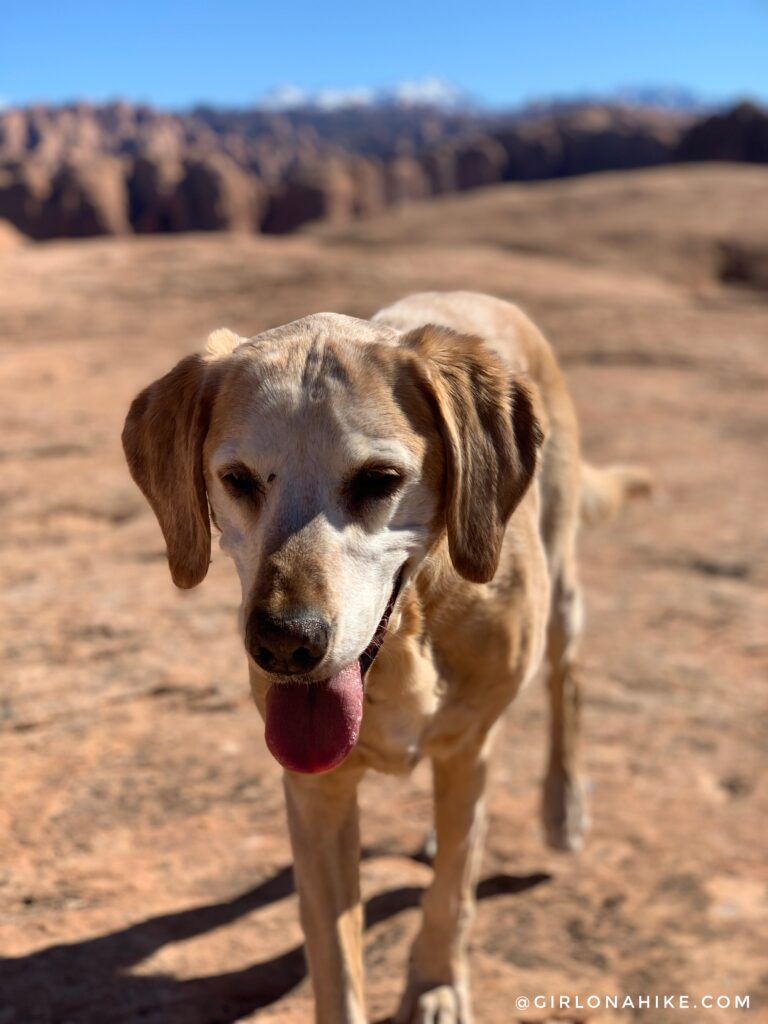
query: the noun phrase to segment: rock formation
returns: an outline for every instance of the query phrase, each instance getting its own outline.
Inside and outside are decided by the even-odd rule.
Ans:
[[[509,181],[524,181],[657,165],[676,160],[729,160],[768,162],[768,113],[749,103],[699,120],[673,112],[594,103],[539,111],[524,117],[414,109],[376,108],[330,111],[222,111],[204,108],[180,115],[120,102],[97,107],[82,103],[61,107],[38,106],[0,111],[0,216],[32,238],[109,234],[216,230],[286,233],[318,218],[341,221],[378,212],[386,206]]]

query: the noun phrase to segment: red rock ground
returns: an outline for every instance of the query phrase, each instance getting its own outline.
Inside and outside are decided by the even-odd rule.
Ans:
[[[277,767],[265,750],[236,633],[234,571],[218,552],[206,583],[193,593],[176,593],[167,574],[159,530],[124,467],[118,438],[132,394],[224,323],[244,334],[323,308],[363,315],[406,292],[427,287],[481,289],[519,300],[546,329],[563,360],[580,412],[586,451],[594,461],[635,460],[653,468],[658,496],[605,529],[584,534],[581,549],[590,620],[583,650],[586,747],[596,825],[584,852],[568,857],[544,849],[536,813],[544,756],[545,714],[541,687],[531,687],[509,714],[496,760],[489,837],[471,953],[477,1020],[482,1023],[767,1020],[765,703],[768,480],[765,473],[768,171],[724,166],[655,171],[499,189],[419,206],[342,231],[325,229],[285,239],[201,236],[56,243],[5,248],[0,255],[2,602],[0,953],[0,1024],[299,1022],[311,1018]],[[413,858],[429,822],[429,777],[424,766],[407,782],[370,777],[362,792],[370,1020],[383,1021],[394,1009],[428,867]],[[517,997],[598,994],[750,995],[751,1010],[518,1010]]]

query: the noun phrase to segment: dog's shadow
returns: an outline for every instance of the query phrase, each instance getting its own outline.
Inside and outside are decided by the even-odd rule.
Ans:
[[[294,891],[291,867],[285,867],[272,877],[231,900],[151,918],[118,931],[73,944],[52,946],[26,956],[0,959],[0,1024],[161,1024],[229,1024],[279,1000],[293,990],[307,975],[302,945],[280,955],[237,971],[186,980],[159,974],[138,975],[125,972],[166,945],[190,939],[223,926],[291,895]],[[365,906],[366,929],[419,904],[422,887],[402,887],[377,894]],[[481,880],[476,894],[480,900],[522,892],[550,880],[551,875],[540,873],[522,876],[499,874]],[[376,852],[368,850],[363,856],[370,859]]]

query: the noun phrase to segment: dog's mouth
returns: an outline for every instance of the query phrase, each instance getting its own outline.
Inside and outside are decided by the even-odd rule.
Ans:
[[[368,646],[357,659],[329,678],[315,682],[279,681],[271,685],[266,696],[265,738],[269,750],[282,766],[293,771],[314,774],[328,771],[336,767],[348,756],[358,739],[363,715],[364,679],[379,652],[385,638],[391,615],[402,585],[404,572],[400,569],[384,613]]]

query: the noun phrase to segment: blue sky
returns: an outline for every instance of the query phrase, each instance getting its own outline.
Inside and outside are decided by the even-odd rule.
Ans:
[[[458,84],[480,100],[495,105],[512,105],[533,97],[611,91],[619,87],[651,84],[683,86],[714,102],[747,95],[768,101],[768,0],[501,0],[349,2],[245,2],[234,0],[204,3],[137,0],[126,3],[40,1],[34,4],[5,3],[0,22],[0,98],[6,103],[123,97],[169,107],[186,107],[200,100],[235,106],[246,105],[278,85],[293,84],[308,90],[385,86],[399,80],[438,76]]]

